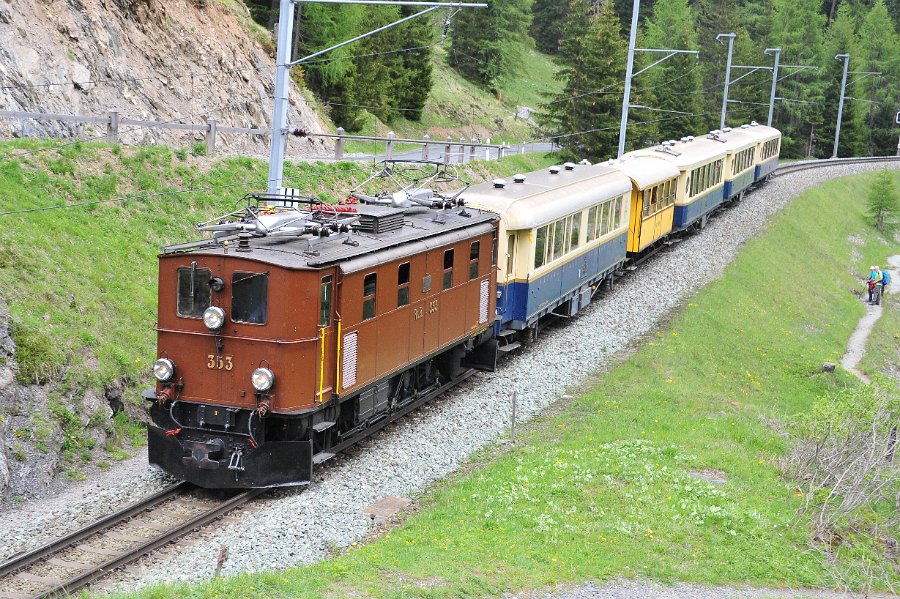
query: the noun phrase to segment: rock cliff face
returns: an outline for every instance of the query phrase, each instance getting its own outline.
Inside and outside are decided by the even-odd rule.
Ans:
[[[274,48],[262,45],[248,29],[251,20],[244,4],[238,0],[0,0],[0,110],[103,116],[110,109],[117,109],[121,118],[201,124],[214,117],[220,126],[268,128],[271,120],[274,68]],[[0,136],[103,137],[107,127],[101,123],[69,123],[0,117]],[[182,145],[203,137],[200,133],[121,124],[119,132],[122,143],[163,143]],[[325,125],[294,87],[288,119],[289,126],[322,133]],[[216,150],[259,153],[267,150],[269,137],[219,133]],[[324,152],[323,142],[305,140],[291,143],[291,153],[315,154]]]

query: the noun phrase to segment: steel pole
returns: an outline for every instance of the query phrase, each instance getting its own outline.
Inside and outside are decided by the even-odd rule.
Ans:
[[[278,189],[282,187],[283,167],[287,132],[286,119],[288,104],[289,81],[291,54],[291,41],[294,17],[294,3],[290,0],[280,0],[280,10],[278,30],[274,101],[270,149],[269,172],[267,184],[267,193],[276,193]]]
[[[640,0],[634,0],[627,60],[625,85],[620,126],[619,141],[617,157],[621,157],[624,153],[629,105],[630,101],[631,83],[635,50]]]
[[[720,123],[720,129],[724,129],[725,125],[728,97],[729,87],[733,48],[733,44],[736,34],[734,33],[729,33],[725,34],[718,34],[715,39],[721,43],[721,38],[728,38],[728,48],[724,86],[724,90]]]
[[[765,55],[771,52],[775,54],[773,73],[769,107],[767,122],[767,126],[771,127],[773,122],[774,104],[776,96],[776,89],[778,78],[778,70],[780,61],[781,48],[769,48],[764,51]]]
[[[844,60],[842,80],[835,135],[834,145],[832,158],[837,158],[838,152],[841,125],[843,105],[844,105],[844,98],[850,55],[849,53],[835,55],[835,60]]]

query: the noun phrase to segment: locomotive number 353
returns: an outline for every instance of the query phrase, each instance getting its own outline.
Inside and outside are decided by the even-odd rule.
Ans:
[[[208,357],[207,365],[208,369],[214,369],[230,371],[233,369],[233,365],[232,356],[217,356],[214,354],[208,354],[207,359]]]

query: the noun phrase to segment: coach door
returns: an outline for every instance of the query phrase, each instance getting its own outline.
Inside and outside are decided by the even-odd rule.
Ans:
[[[415,315],[423,324],[423,355],[427,355],[437,350],[440,340],[440,312],[442,308],[440,298],[442,290],[447,286],[448,280],[452,286],[453,274],[454,250],[442,248],[428,252],[426,270],[427,285],[423,285],[423,290],[428,286],[428,290],[423,293],[423,299]],[[451,266],[447,269],[448,260],[450,260]]]

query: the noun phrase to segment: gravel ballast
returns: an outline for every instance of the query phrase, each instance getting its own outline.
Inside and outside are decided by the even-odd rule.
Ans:
[[[498,372],[478,375],[370,439],[317,472],[315,482],[307,491],[281,490],[255,508],[243,510],[235,520],[204,532],[192,546],[170,551],[119,580],[130,588],[162,581],[201,580],[213,577],[220,548],[227,544],[229,555],[221,574],[225,575],[286,568],[294,565],[314,563],[355,542],[363,541],[373,530],[373,522],[361,510],[387,496],[412,497],[463,464],[471,453],[508,433],[511,392],[518,392],[517,413],[522,421],[539,412],[604,365],[616,354],[654,328],[662,318],[703,285],[719,277],[745,240],[760,231],[770,217],[803,190],[833,178],[885,168],[879,164],[858,164],[805,171],[779,177],[711,220],[708,227],[641,265],[635,276],[626,277],[576,319],[544,333],[538,343],[503,361]],[[32,547],[75,527],[73,521],[83,522],[166,485],[170,479],[159,474],[135,473],[93,485],[91,495],[69,497],[49,512],[38,503],[0,515],[1,557]]]

